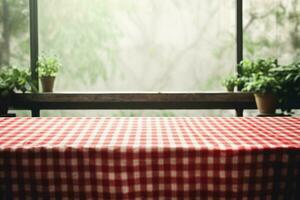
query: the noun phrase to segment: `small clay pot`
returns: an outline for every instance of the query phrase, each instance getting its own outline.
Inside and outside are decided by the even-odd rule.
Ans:
[[[55,77],[47,76],[48,77],[44,76],[39,79],[41,79],[42,89],[43,87],[43,92],[53,92],[54,85],[55,79]]]
[[[255,94],[255,98],[257,107],[260,113],[266,115],[266,114],[270,115],[275,114],[278,103],[278,99],[275,95],[271,94]]]

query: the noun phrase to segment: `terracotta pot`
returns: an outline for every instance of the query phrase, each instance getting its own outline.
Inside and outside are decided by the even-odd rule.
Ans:
[[[278,100],[276,96],[272,94],[255,94],[255,98],[257,107],[261,115],[262,114],[275,114],[276,108],[277,108]]]
[[[47,77],[41,77],[41,82],[43,90],[43,92],[53,92],[55,77],[50,77],[51,76]]]

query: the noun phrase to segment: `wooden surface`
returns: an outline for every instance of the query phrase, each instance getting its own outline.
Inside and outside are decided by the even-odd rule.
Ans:
[[[117,92],[113,93],[49,93],[27,94],[14,94],[11,99],[9,104],[11,109],[20,110],[31,110],[33,117],[40,117],[40,110],[84,110],[91,109],[89,110],[105,109],[110,110],[119,109],[123,109],[127,110],[132,109],[141,109],[146,110],[155,109],[159,110],[164,109],[232,109],[236,111],[236,116],[243,117],[243,109],[256,109],[255,100],[253,94],[249,93],[231,92],[191,92],[187,93],[165,92],[161,93],[149,92]],[[300,109],[300,99],[296,99],[289,107],[295,109]]]
[[[194,92],[186,93],[177,93],[173,92],[159,93],[153,93],[149,92],[141,93],[137,92],[135,93],[50,93],[28,94],[15,94],[12,98],[10,108],[17,109],[62,109],[255,109],[256,107],[254,98],[252,94],[246,93],[209,92],[199,93]]]

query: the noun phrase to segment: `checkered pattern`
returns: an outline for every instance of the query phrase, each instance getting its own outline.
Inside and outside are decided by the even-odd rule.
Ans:
[[[189,118],[180,118],[0,118],[0,199],[145,199],[219,199],[300,199],[300,118],[203,118],[199,117]]]

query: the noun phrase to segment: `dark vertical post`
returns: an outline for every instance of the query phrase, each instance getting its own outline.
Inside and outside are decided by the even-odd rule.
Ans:
[[[236,52],[237,65],[238,64],[243,60],[243,0],[236,0]],[[243,116],[243,109],[236,109],[236,116],[241,117]],[[241,73],[239,68],[237,66],[237,71],[239,77]],[[241,88],[238,88],[239,92]]]
[[[29,0],[30,12],[30,42],[31,62],[31,77],[38,91],[39,85],[38,73],[36,70],[36,64],[38,60],[38,54],[39,50],[38,43],[38,5],[37,1],[39,0]],[[39,117],[40,115],[40,111],[38,108],[34,108],[33,110],[32,108],[32,117]]]
[[[236,5],[236,41],[237,49],[236,47],[237,53],[237,64],[239,64],[243,59],[243,0],[237,0]],[[238,73],[239,74],[240,74],[239,70]]]

